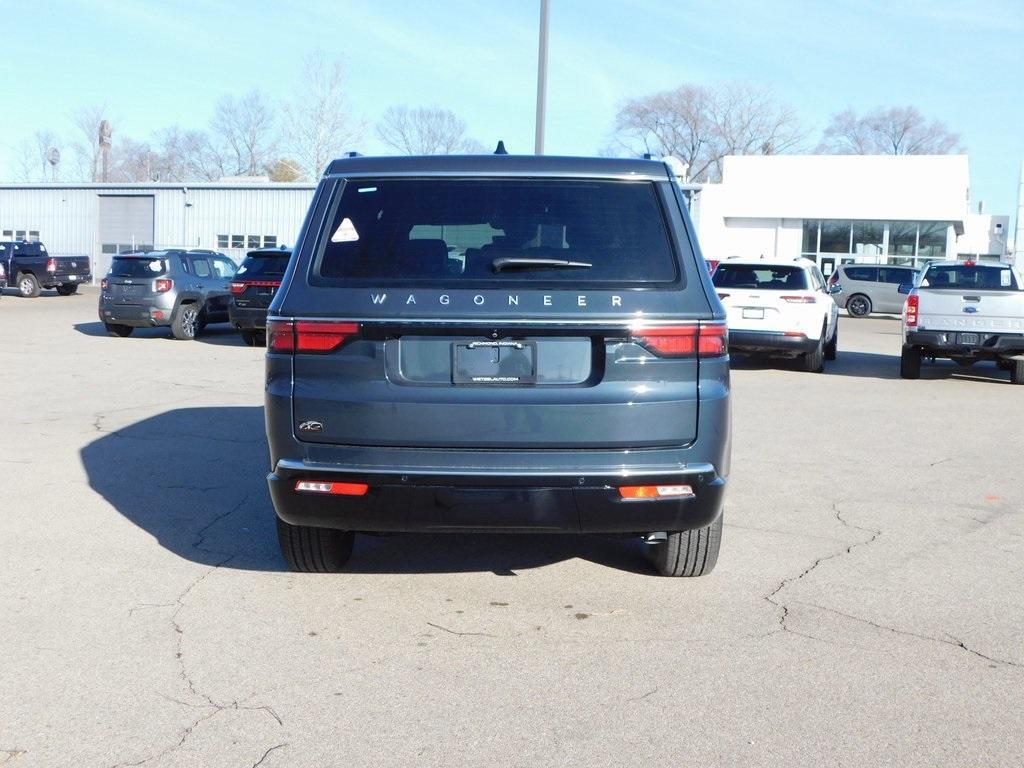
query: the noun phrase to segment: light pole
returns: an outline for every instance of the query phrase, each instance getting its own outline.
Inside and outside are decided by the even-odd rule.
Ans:
[[[537,94],[535,138],[535,154],[540,155],[544,154],[544,135],[546,111],[547,74],[548,52],[549,0],[541,0],[539,40]]]

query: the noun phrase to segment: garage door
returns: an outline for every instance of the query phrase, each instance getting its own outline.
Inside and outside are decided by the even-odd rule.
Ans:
[[[150,195],[100,195],[99,200],[99,240],[101,247],[100,263],[94,269],[94,274],[105,275],[113,254],[138,249],[149,249],[153,248],[154,222],[154,197]]]

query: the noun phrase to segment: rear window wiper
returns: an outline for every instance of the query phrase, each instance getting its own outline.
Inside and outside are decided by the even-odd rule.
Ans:
[[[493,260],[492,265],[493,271],[497,273],[506,270],[515,270],[575,268],[591,268],[592,264],[587,262],[548,258],[510,257],[500,257]]]

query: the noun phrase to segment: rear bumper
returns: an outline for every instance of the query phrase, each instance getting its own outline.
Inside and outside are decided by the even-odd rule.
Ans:
[[[803,354],[813,351],[818,343],[818,339],[812,339],[804,335],[791,336],[783,332],[737,330],[729,329],[729,346],[730,352],[760,352],[793,355]]]
[[[69,273],[65,274],[60,274],[46,273],[40,280],[40,286],[47,288],[51,288],[60,285],[74,285],[91,283],[92,277],[90,272],[82,272],[73,274]]]
[[[925,354],[933,353],[958,357],[1005,357],[1024,354],[1024,335],[978,332],[932,331],[906,331],[905,341],[907,345],[921,349]],[[977,339],[977,343],[964,343],[964,333],[972,333]]]
[[[236,307],[233,303],[229,305],[229,322],[235,328],[241,330],[265,330],[266,326],[267,308],[242,308]]]
[[[124,325],[132,327],[149,327],[170,325],[172,311],[162,308],[139,305],[100,304],[99,309],[99,319],[105,323]],[[154,315],[161,312],[162,317]]]
[[[477,473],[462,475],[433,473],[401,474],[363,471],[281,460],[267,479],[277,515],[286,522],[296,525],[374,532],[457,531],[636,533],[691,530],[711,524],[721,513],[726,482],[713,466],[702,463],[671,472],[644,475],[582,477],[575,475]],[[371,487],[365,496],[338,496],[296,492],[293,487],[298,479],[367,483]],[[623,485],[678,485],[691,485],[693,496],[650,500],[622,500],[618,488]]]

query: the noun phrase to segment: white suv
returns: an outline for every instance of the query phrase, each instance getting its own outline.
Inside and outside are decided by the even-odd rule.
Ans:
[[[810,260],[799,258],[787,261],[759,259],[728,259],[719,264],[713,276],[713,283],[727,312],[730,352],[767,354],[800,359],[804,370],[818,373],[824,369],[824,360],[835,360],[838,332],[838,307],[831,297],[842,290],[839,285],[827,286],[823,276],[816,264]]]

